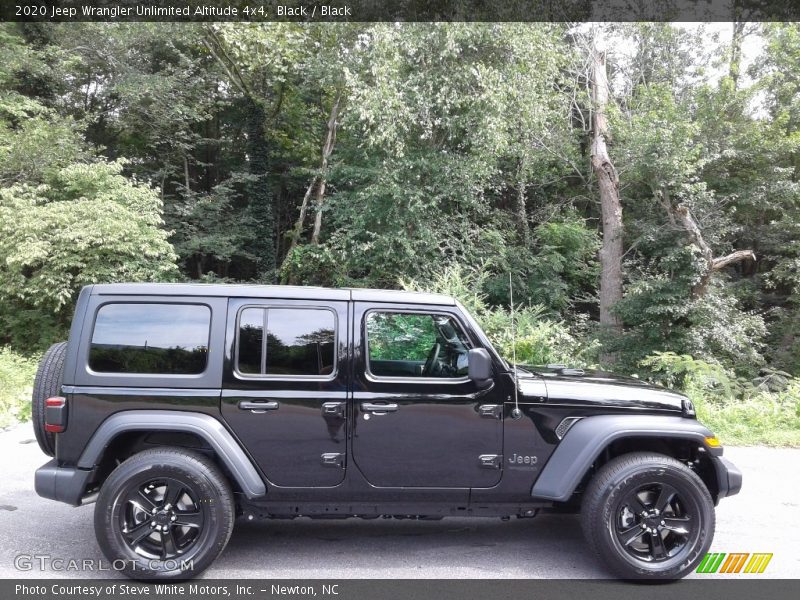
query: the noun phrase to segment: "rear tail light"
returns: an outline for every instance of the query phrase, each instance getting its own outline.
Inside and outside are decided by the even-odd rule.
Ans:
[[[67,403],[65,397],[51,397],[46,400],[45,405],[45,423],[44,427],[47,432],[56,433],[61,433],[66,429],[67,421]]]

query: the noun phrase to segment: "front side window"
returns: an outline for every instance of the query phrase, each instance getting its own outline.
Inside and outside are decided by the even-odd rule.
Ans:
[[[162,374],[193,375],[203,373],[207,364],[211,314],[209,307],[203,305],[140,303],[115,303],[104,305],[98,310],[90,347],[89,366],[93,371],[103,373]]]
[[[321,377],[332,376],[335,370],[335,315],[331,310],[323,309],[268,308],[243,308],[239,318],[239,327],[237,369],[242,375]]]
[[[368,370],[372,375],[380,377],[407,377],[462,378],[468,375],[468,353],[470,344],[460,325],[452,316],[441,314],[389,312],[376,312],[368,313],[366,321],[368,356]]]

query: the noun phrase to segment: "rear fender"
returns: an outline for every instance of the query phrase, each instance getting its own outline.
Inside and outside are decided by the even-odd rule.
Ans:
[[[148,432],[163,431],[192,433],[205,440],[239,485],[246,496],[251,499],[266,495],[266,487],[252,462],[236,440],[220,421],[207,414],[185,411],[151,410],[131,410],[117,413],[105,420],[94,434],[84,450],[77,464],[78,469],[91,470],[98,464],[104,451],[115,437],[126,432],[144,431]]]

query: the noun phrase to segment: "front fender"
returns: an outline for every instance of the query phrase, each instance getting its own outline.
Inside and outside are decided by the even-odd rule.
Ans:
[[[572,426],[551,456],[532,488],[532,496],[537,499],[556,501],[566,501],[571,497],[584,475],[608,445],[616,440],[633,437],[644,437],[682,439],[690,440],[705,448],[713,455],[718,456],[722,455],[722,448],[708,448],[704,442],[705,438],[714,435],[711,431],[695,420],[674,416],[644,415],[601,415],[583,418]]]

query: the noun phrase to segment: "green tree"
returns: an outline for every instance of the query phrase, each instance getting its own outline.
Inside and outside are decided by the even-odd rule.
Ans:
[[[118,281],[166,281],[176,278],[175,255],[162,228],[161,205],[157,193],[148,186],[132,182],[121,175],[121,163],[73,164],[55,173],[40,185],[18,184],[0,190],[0,329],[3,339],[21,348],[42,346],[65,333],[79,288],[88,284]]]

